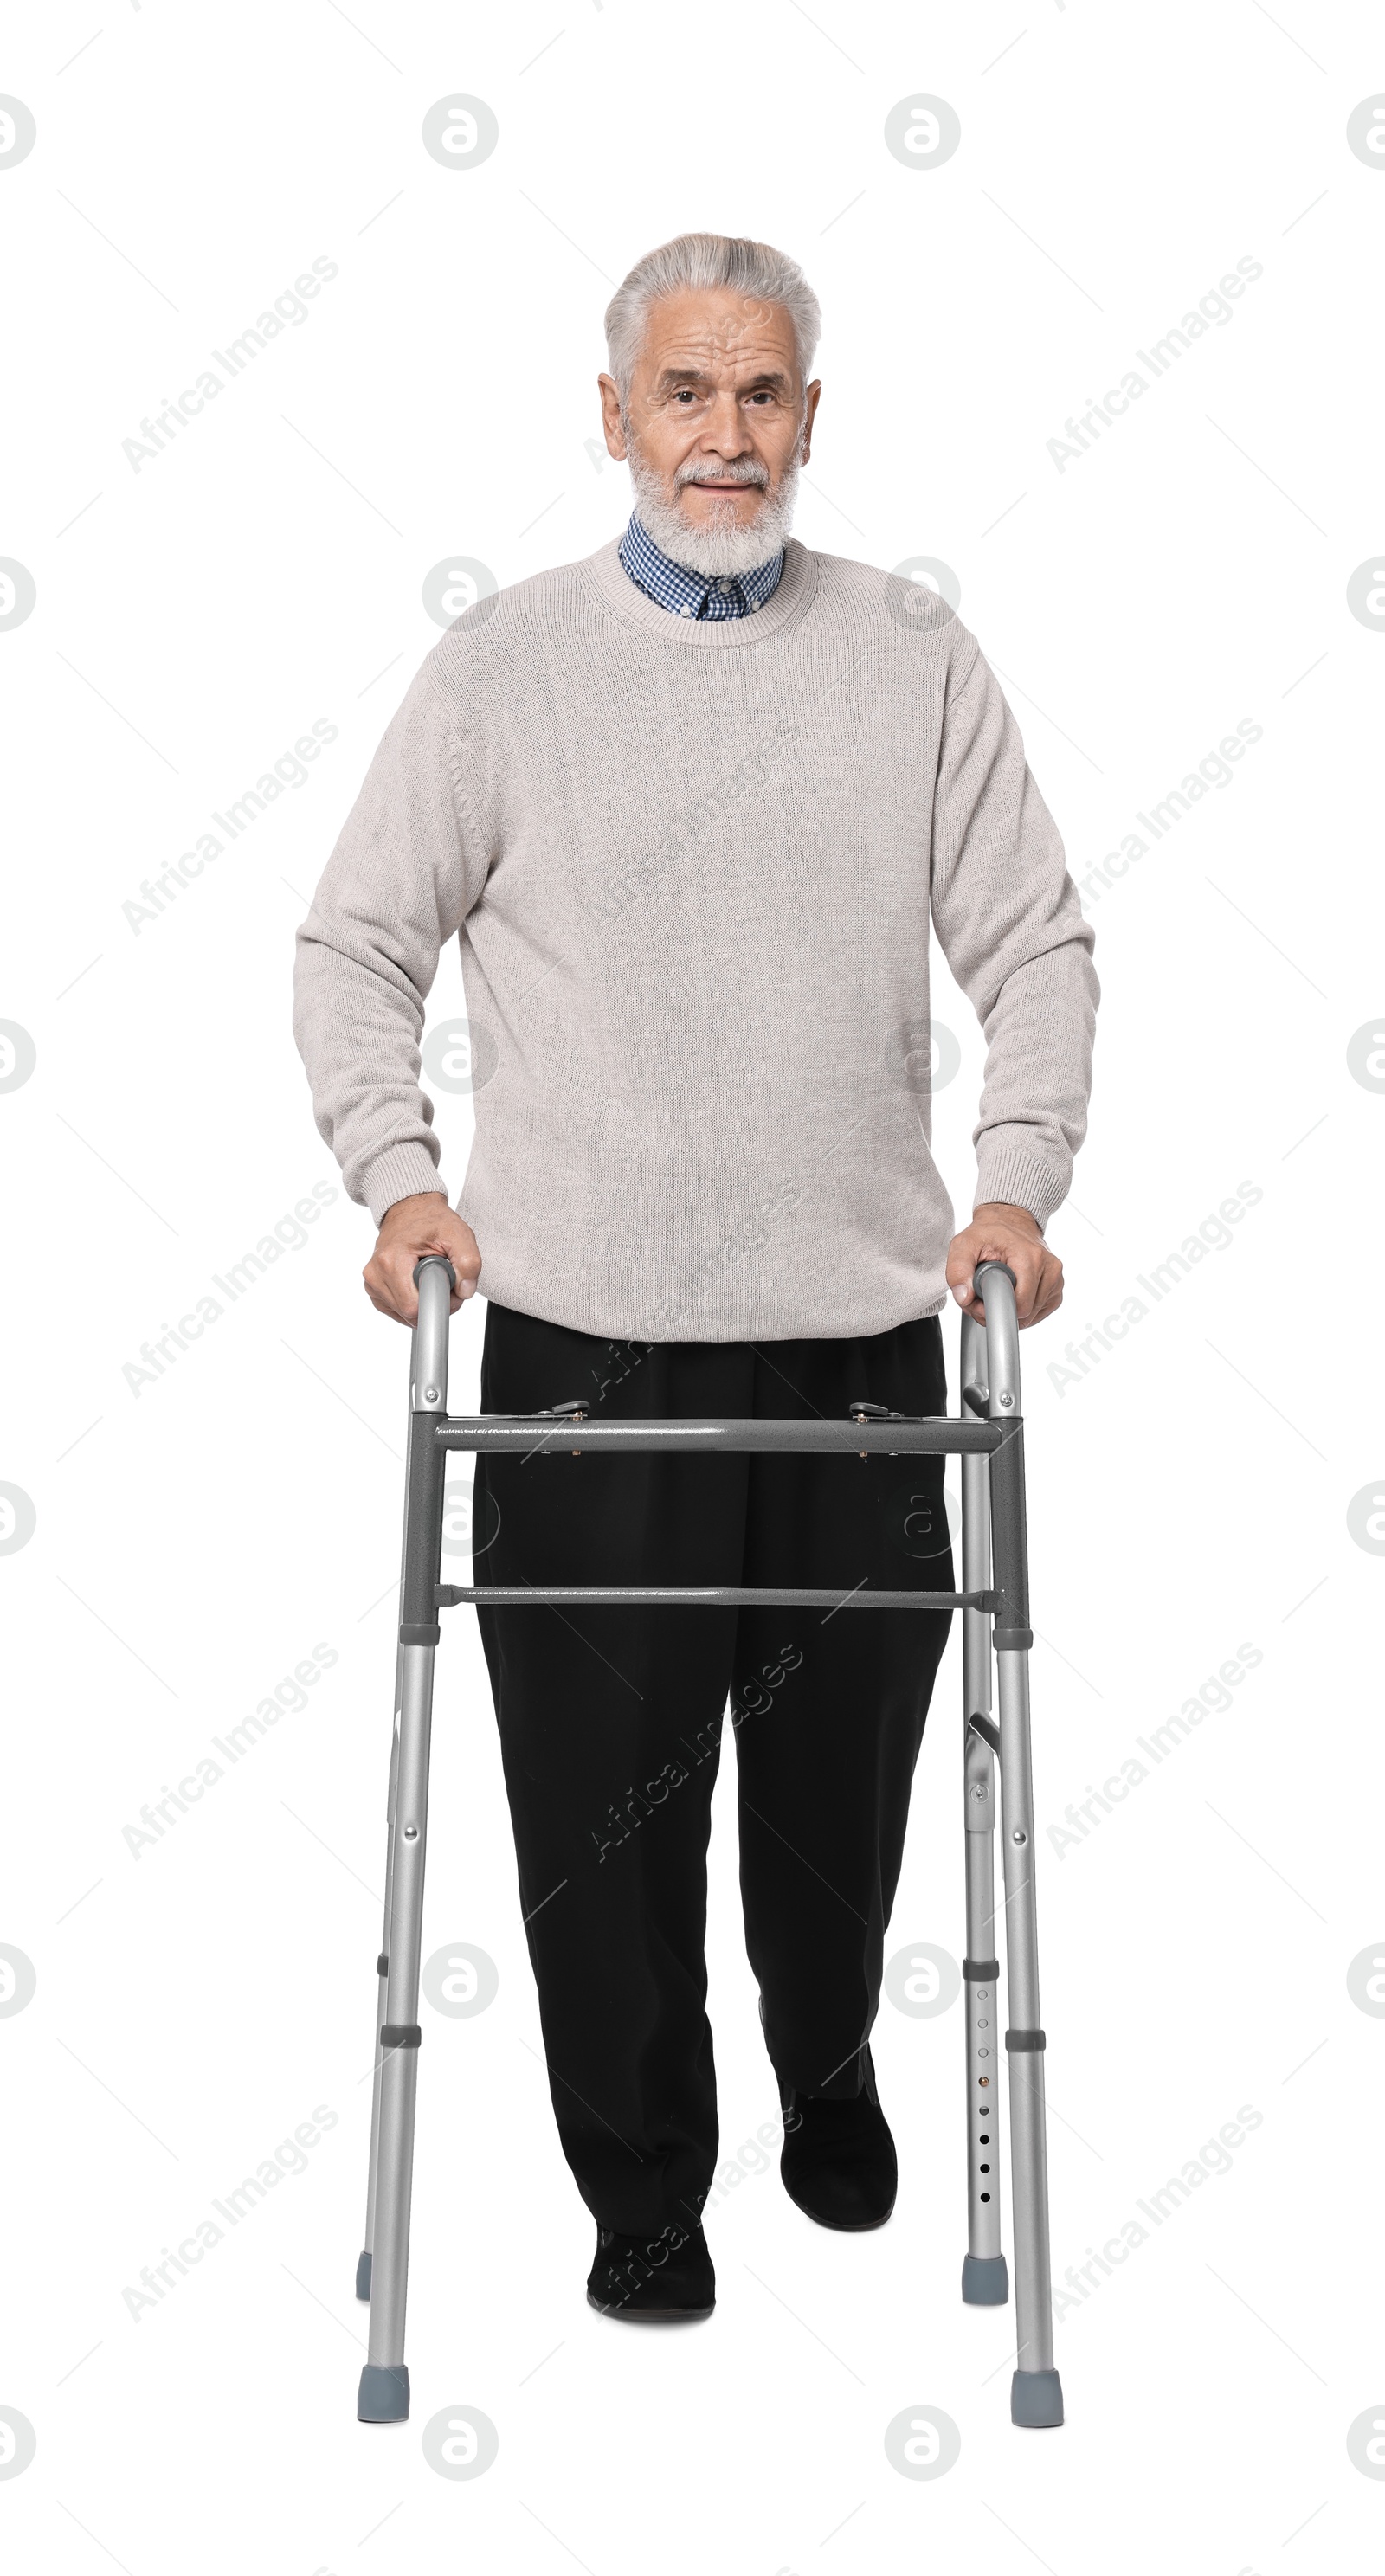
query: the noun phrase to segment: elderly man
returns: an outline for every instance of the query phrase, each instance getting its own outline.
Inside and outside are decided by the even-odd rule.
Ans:
[[[380,1230],[364,1283],[379,1311],[410,1324],[419,1255],[447,1255],[462,1298],[486,1297],[481,1409],[523,1414],[578,1396],[613,1416],[829,1416],[861,1397],[915,1415],[947,1409],[940,1310],[978,1313],[972,1270],[986,1257],[1009,1263],[1026,1326],[1061,1302],[1062,1268],[1043,1238],[1084,1133],[1096,991],[1089,932],[1010,710],[972,635],[937,596],[788,536],[818,404],[818,303],[795,263],[761,243],[694,233],[641,259],[610,303],[601,402],[608,451],[630,465],[636,510],[620,540],[474,606],[430,652],[386,732],[299,934],[295,1027],[322,1132]],[[877,2227],[893,2209],[897,2163],[869,2052],[914,1768],[949,1614],[850,1616],[662,1606],[588,1611],[480,1607],[559,2135],[599,2234],[588,2298],[623,2319],[706,2315],[715,2285],[702,2219],[718,2133],[704,1947],[709,1808],[728,1703],[736,1742],[744,1930],[784,2121],[783,2182],[807,2216],[837,2230]],[[473,1523],[490,1582],[953,1588],[940,1460],[642,1455],[478,1462]],[[960,1233],[928,1147],[929,921],[987,1034],[973,1218]],[[474,1146],[454,1213],[419,1076],[424,1008],[443,942],[458,935],[477,1074]]]

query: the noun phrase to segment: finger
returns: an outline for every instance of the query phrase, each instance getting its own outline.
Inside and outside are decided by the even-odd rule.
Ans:
[[[463,1303],[476,1293],[481,1260],[479,1249],[470,1230],[454,1218],[446,1230],[439,1229],[438,1237],[428,1248],[441,1254],[451,1262],[455,1282],[450,1310],[454,1315]]]
[[[455,1246],[441,1256],[449,1260],[453,1273],[453,1283],[450,1291],[449,1306],[449,1316],[455,1315],[460,1309],[465,1300],[474,1293],[474,1279],[467,1276],[462,1265],[463,1258]]]
[[[982,1283],[978,1275],[986,1263],[998,1263],[1012,1272],[1017,1271],[1011,1247],[993,1244],[983,1245],[976,1251],[975,1268],[970,1285],[970,1301],[962,1310],[983,1328],[986,1323],[986,1311]]]
[[[1016,1279],[1016,1294],[1018,1306],[1020,1270],[1012,1248],[992,1243],[983,1245],[977,1252],[975,1266],[978,1273],[985,1263],[998,1263],[1011,1272]],[[974,1275],[972,1283],[972,1304],[966,1309],[976,1321],[984,1325],[985,1319],[984,1296],[980,1293],[979,1284]]]
[[[1013,1275],[1017,1322],[1021,1328],[1035,1320],[1044,1269],[1048,1258],[1045,1247],[1022,1240],[1010,1242],[1002,1251],[984,1256],[1001,1262]]]
[[[1033,1313],[1028,1320],[1031,1326],[1045,1320],[1062,1305],[1064,1284],[1061,1263],[1054,1262],[1046,1267]]]
[[[975,1316],[979,1308],[974,1271],[970,1264],[964,1272],[950,1279],[948,1284],[952,1295],[963,1314]]]
[[[425,1243],[401,1246],[390,1258],[398,1264],[399,1294],[404,1319],[411,1324],[417,1320],[418,1300],[414,1271],[424,1258],[439,1258],[448,1261],[453,1271],[453,1284],[449,1296],[449,1317],[456,1314],[465,1300],[475,1293],[475,1277],[480,1267],[479,1255],[471,1247],[431,1237]]]
[[[1042,1300],[1043,1263],[1041,1257],[1030,1257],[1020,1254],[1015,1257],[1013,1263],[1016,1275],[1016,1305],[1017,1321],[1020,1327],[1026,1327],[1036,1320]]]
[[[400,1313],[396,1299],[387,1281],[383,1280],[372,1262],[371,1268],[363,1275],[363,1283],[370,1301],[376,1310],[395,1321],[404,1323],[409,1320]]]
[[[945,1271],[946,1286],[959,1305],[966,1307],[973,1294],[973,1277],[975,1262],[975,1248],[969,1234],[965,1233],[955,1238],[949,1249]]]
[[[978,1253],[977,1266],[978,1273],[986,1262],[999,1263],[1013,1278],[1017,1324],[1022,1329],[1037,1320],[1038,1293],[1046,1256],[1043,1247],[1022,1242],[1003,1245],[986,1246]],[[968,1311],[984,1324],[984,1303],[979,1298]]]
[[[987,1252],[979,1238],[977,1229],[971,1228],[955,1239],[950,1249],[945,1275],[947,1285],[962,1312],[976,1316],[979,1311],[976,1293],[975,1271],[982,1259],[998,1256]]]
[[[418,1288],[413,1274],[422,1253],[419,1248],[406,1245],[391,1248],[384,1259],[394,1310],[400,1320],[412,1328],[417,1322],[419,1309]]]

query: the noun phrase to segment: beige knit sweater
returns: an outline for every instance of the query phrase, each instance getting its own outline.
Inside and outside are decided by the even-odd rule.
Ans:
[[[1020,1202],[1043,1222],[1064,1198],[1085,1126],[1097,986],[1087,926],[1010,710],[971,633],[937,597],[870,567],[791,544],[779,588],[753,616],[714,623],[676,618],[633,586],[612,545],[478,604],[430,652],[385,734],[298,934],[294,1025],[321,1132],[376,1221],[399,1197],[444,1185],[419,1063],[424,1011],[443,942],[457,935],[478,1071],[475,1136],[458,1206],[480,1244],[480,1292],[532,1315],[615,1338],[714,1340],[867,1335],[941,1308],[953,1211],[930,1152],[929,921],[987,1036],[974,1199]]]

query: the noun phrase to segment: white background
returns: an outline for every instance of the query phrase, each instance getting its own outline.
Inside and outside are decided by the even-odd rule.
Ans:
[[[1378,2548],[1385,2491],[1348,2458],[1347,2427],[1385,2404],[1377,2139],[1385,2026],[1348,1997],[1347,1965],[1381,1939],[1378,1563],[1346,1515],[1384,1465],[1374,1322],[1380,1096],[1348,1071],[1348,1042],[1381,1009],[1375,779],[1381,637],[1347,607],[1347,581],[1380,541],[1377,245],[1385,176],[1348,149],[1346,119],[1382,75],[1378,22],[1350,5],[1100,11],[1091,0],[937,11],[755,0],[731,13],[561,0],[500,12],[307,0],[218,11],[66,0],[12,19],[0,81],[37,119],[34,150],[0,175],[11,365],[0,551],[29,569],[37,605],[0,637],[11,914],[0,1014],[32,1035],[36,1070],[0,1098],[9,1218],[3,1478],[33,1499],[36,1533],[0,1562],[10,1641],[1,1937],[34,1963],[35,1998],[0,2026],[8,2099],[3,2403],[35,2428],[35,2461],[0,2489],[17,2571],[351,2570],[732,2568],[740,2576],[909,2568],[1306,2570]],[[628,509],[626,474],[593,453],[603,302],[636,255],[690,225],[761,234],[800,257],[822,296],[824,397],[798,534],[881,566],[939,557],[1006,688],[1079,880],[1243,718],[1262,738],[1091,910],[1104,995],[1090,1140],[1051,1236],[1069,1268],[1063,1315],[1028,1339],[1037,1809],[1046,1829],[1250,1642],[1263,1659],[1112,1815],[1039,1863],[1056,2285],[1247,2104],[1261,2126],[1055,2328],[1070,2421],[1042,2436],[1007,2421],[1013,2311],[966,2311],[961,2009],[917,2020],[883,2004],[874,2052],[903,2167],[893,2224],[860,2242],[811,2228],[769,2172],[745,2172],[709,2219],[720,2301],[708,2327],[655,2337],[599,2321],[583,2301],[592,2234],[553,2134],[484,1667],[468,1612],[443,1629],[424,1954],[467,1940],[498,1964],[496,2002],[425,2028],[409,2327],[413,2422],[375,2430],[353,2417],[366,2314],[351,2295],[363,2210],[407,1346],[361,1296],[370,1224],[344,1197],[153,1384],[132,1394],[123,1367],[333,1169],[316,1135],[289,1025],[292,934],[390,713],[436,635],[420,587],[451,547],[510,582],[605,542]],[[957,1642],[935,1700],[888,1947],[963,1948]],[[729,1749],[716,1807],[709,1949],[726,2163],[777,2107],[740,1940]],[[121,446],[318,257],[340,274],[163,452],[133,468]],[[1081,458],[1058,471],[1046,444],[1245,257],[1264,274]],[[121,910],[319,717],[339,731],[311,770],[150,923]],[[136,1858],[122,1830],[322,1642],[338,1659],[252,1752]],[[322,2104],[337,2123],[253,2214],[135,2319],[121,2294]],[[1060,1386],[1048,1370],[1245,1181],[1260,1203],[1109,1351]],[[939,1162],[965,1207],[980,1042],[938,959],[937,1006],[964,1059],[936,1106]],[[439,167],[419,129],[450,83],[491,105],[501,139],[482,167]],[[945,167],[903,166],[882,139],[890,108],[928,93],[954,106],[963,139]],[[423,2426],[463,2404],[498,2428],[495,2466],[462,2484],[427,2465]],[[930,2483],[895,2471],[884,2427],[925,2404],[960,2428],[957,2465]],[[482,1312],[453,1329],[453,1410],[475,1406]],[[438,1095],[446,1180],[461,1184],[469,1103]],[[440,971],[431,1016],[462,1007],[455,956]]]

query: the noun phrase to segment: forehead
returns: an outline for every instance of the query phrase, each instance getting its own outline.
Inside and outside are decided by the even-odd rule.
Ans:
[[[772,372],[797,375],[794,327],[786,307],[725,288],[680,291],[658,299],[649,310],[638,372],[652,378],[669,371],[695,370],[721,382]]]

